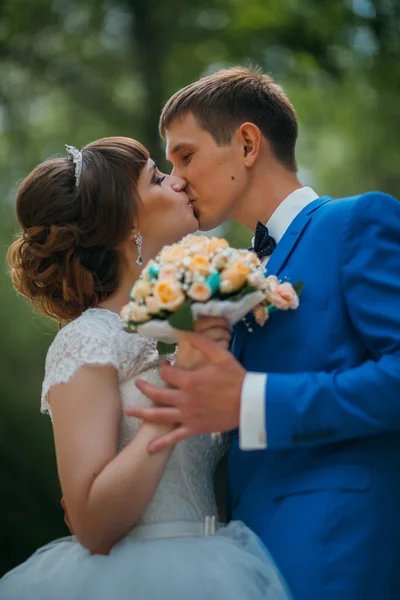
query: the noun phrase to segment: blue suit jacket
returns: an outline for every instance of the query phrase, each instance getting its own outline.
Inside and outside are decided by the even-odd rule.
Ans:
[[[390,196],[380,193],[369,193],[336,201],[329,197],[319,198],[307,206],[294,220],[275,250],[267,266],[267,271],[293,283],[303,281],[304,287],[298,311],[273,313],[263,329],[254,324],[254,333],[248,333],[242,323],[236,327],[233,350],[247,370],[268,373],[266,389],[266,414],[267,450],[239,451],[236,435],[229,459],[229,487],[232,518],[242,520],[260,536],[270,550],[293,592],[295,598],[301,600],[400,599],[400,203]]]

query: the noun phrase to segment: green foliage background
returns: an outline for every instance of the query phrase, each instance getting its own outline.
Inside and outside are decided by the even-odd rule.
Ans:
[[[57,328],[37,315],[13,293],[5,264],[5,252],[15,231],[13,204],[16,186],[25,174],[39,162],[51,156],[64,155],[65,142],[79,147],[94,139],[108,135],[135,136],[149,147],[160,166],[167,169],[156,129],[161,106],[171,93],[195,78],[226,65],[249,63],[260,65],[284,86],[298,110],[301,128],[298,153],[302,183],[313,185],[320,194],[345,195],[377,189],[399,196],[398,141],[400,137],[400,2],[394,0],[141,0],[0,0],[0,241],[4,267],[0,272],[1,380],[0,447],[1,484],[0,507],[1,552],[0,574],[26,558],[37,546],[66,533],[59,504],[60,493],[56,473],[50,420],[38,411],[46,350]],[[223,232],[235,245],[247,245],[250,233],[230,222]]]

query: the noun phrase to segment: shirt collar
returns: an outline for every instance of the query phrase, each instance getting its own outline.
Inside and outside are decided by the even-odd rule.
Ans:
[[[301,211],[310,203],[319,197],[317,193],[310,187],[303,187],[294,191],[281,202],[268,221],[266,225],[269,231],[269,233],[275,240],[278,244],[284,234],[292,222]]]

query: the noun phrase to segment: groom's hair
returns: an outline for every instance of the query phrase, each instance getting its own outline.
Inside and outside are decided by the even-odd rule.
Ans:
[[[277,158],[291,171],[297,171],[295,148],[298,132],[298,123],[295,110],[282,88],[258,68],[238,66],[232,68],[220,70],[188,85],[177,92],[168,100],[162,111],[159,124],[160,136],[165,139],[167,130],[172,122],[190,113],[194,115],[200,127],[209,132],[219,146],[229,145],[234,132],[242,123],[249,121],[257,125],[264,136],[268,139]]]

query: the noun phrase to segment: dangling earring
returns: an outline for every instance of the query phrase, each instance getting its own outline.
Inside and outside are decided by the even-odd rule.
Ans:
[[[138,258],[137,256],[136,263],[140,266],[144,265],[143,264],[141,253],[142,249],[143,241],[143,237],[139,234],[138,234],[134,236],[134,240],[137,248],[138,254]]]

